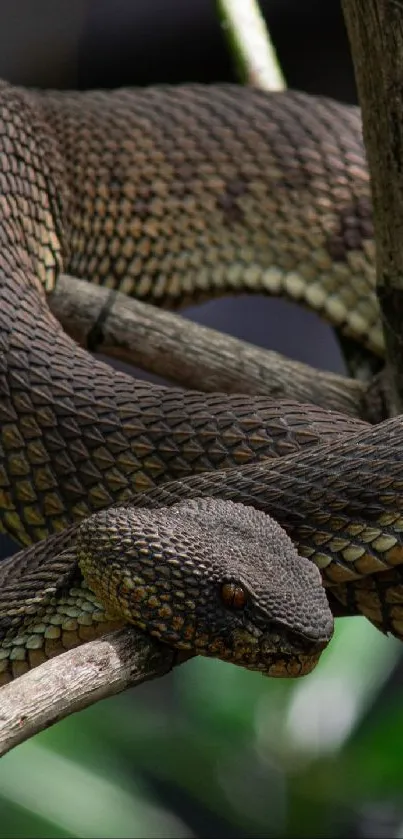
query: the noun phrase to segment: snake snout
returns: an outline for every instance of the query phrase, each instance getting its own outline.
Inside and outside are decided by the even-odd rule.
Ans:
[[[283,633],[288,642],[290,647],[298,650],[302,655],[313,656],[318,655],[325,649],[329,642],[331,637],[331,633],[325,637],[321,636],[314,638],[301,635],[301,634],[288,629],[284,629]]]
[[[269,632],[262,638],[260,643],[261,657],[264,667],[259,667],[267,675],[271,677],[297,677],[306,675],[314,669],[320,658],[321,654],[331,638],[309,638],[280,625],[271,627]]]

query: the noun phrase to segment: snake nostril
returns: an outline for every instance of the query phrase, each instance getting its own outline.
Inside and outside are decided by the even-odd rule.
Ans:
[[[297,646],[300,651],[304,654],[309,655],[315,654],[327,647],[328,639],[318,638],[316,639],[312,638],[308,638],[300,634],[291,632],[290,635],[290,639],[293,646]]]

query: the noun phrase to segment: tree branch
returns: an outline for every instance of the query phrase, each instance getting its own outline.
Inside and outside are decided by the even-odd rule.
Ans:
[[[374,212],[374,222],[376,243],[377,291],[383,318],[388,369],[391,383],[391,413],[403,413],[403,94],[403,3],[392,0],[341,0],[351,47],[362,114],[363,132],[371,178]]]
[[[100,700],[114,695],[130,687],[134,687],[144,681],[163,676],[176,665],[188,659],[190,654],[180,654],[135,630],[131,626],[82,645],[48,661],[0,689],[0,756],[8,751],[58,721]]]
[[[369,391],[367,384],[338,375],[314,369],[308,365],[288,359],[273,351],[264,350],[220,332],[185,319],[181,316],[129,298],[122,294],[72,277],[61,275],[49,300],[53,313],[68,333],[87,349],[120,359],[185,387],[211,392],[244,393],[311,403],[373,422],[385,419],[381,382],[372,383]]]

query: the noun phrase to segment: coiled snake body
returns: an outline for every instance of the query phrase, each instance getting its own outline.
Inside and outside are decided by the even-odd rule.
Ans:
[[[331,636],[331,615],[314,565],[296,554],[291,540],[265,513],[274,516],[296,543],[299,553],[317,561],[342,613],[362,612],[382,628],[403,636],[400,572],[402,558],[400,500],[403,472],[399,463],[400,419],[372,429],[363,423],[323,409],[260,398],[188,392],[141,383],[96,361],[65,334],[48,309],[46,299],[62,270],[162,305],[177,305],[218,293],[256,291],[286,294],[311,306],[374,353],[383,355],[382,335],[374,290],[374,248],[368,175],[365,164],[358,110],[296,93],[271,94],[229,86],[167,88],[86,93],[29,92],[0,83],[0,527],[25,546],[54,534],[48,541],[4,562],[0,568],[0,679],[6,681],[42,660],[127,619],[172,644],[215,655],[276,675],[308,672]],[[134,572],[121,565],[123,553],[137,553]],[[113,504],[129,502],[139,490],[131,506],[97,513]]]

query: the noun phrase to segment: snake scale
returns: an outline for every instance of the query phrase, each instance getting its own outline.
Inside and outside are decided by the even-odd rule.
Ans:
[[[273,675],[298,675],[311,670],[332,634],[332,617],[316,565],[320,568],[335,614],[364,614],[380,628],[403,638],[403,548],[401,423],[399,417],[374,427],[318,407],[256,397],[190,392],[148,384],[111,370],[70,339],[52,315],[46,302],[62,270],[159,305],[177,306],[215,295],[252,292],[287,295],[311,307],[374,354],[383,356],[383,340],[374,288],[374,248],[370,191],[358,109],[292,92],[273,94],[226,85],[71,93],[28,91],[0,82],[0,527],[27,548],[0,565],[0,684],[52,656],[128,620],[173,645],[218,657]]]

